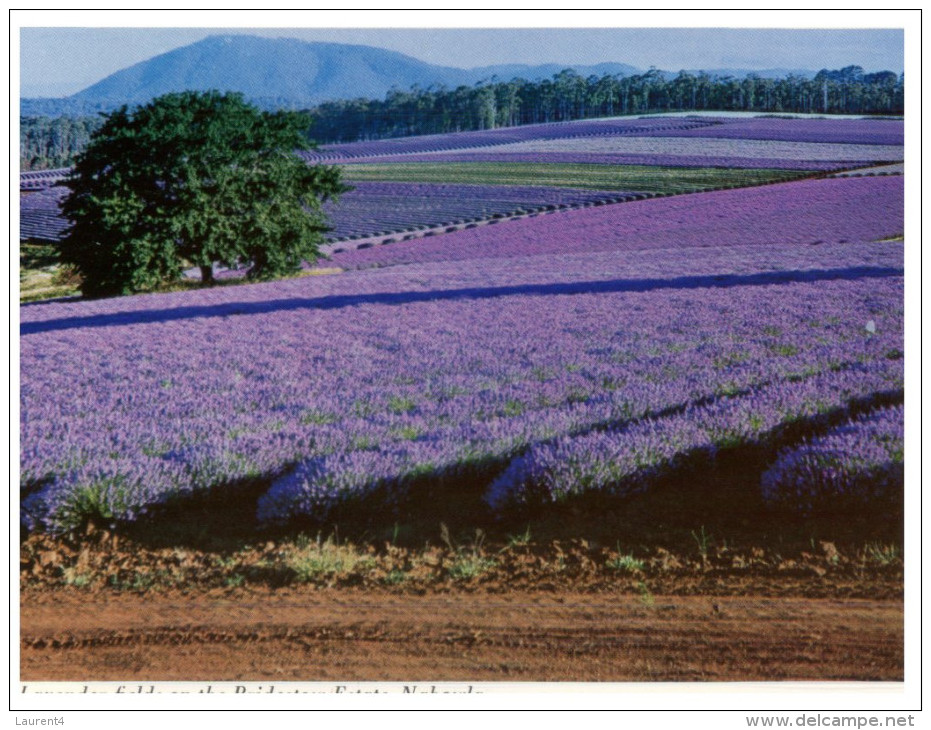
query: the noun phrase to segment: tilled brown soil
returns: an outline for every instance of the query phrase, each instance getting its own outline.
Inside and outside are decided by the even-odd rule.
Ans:
[[[677,514],[653,510],[562,514],[558,519],[486,534],[463,527],[418,532],[396,527],[385,541],[285,534],[258,536],[228,531],[209,509],[192,512],[205,523],[201,532],[172,532],[170,521],[151,534],[119,534],[89,527],[86,533],[54,538],[37,533],[21,542],[21,680],[26,681],[315,681],[669,681],[902,680],[904,675],[903,568],[899,522],[868,517],[819,523],[756,518],[719,485],[729,510],[705,508],[701,491],[683,490]]]
[[[298,588],[216,591],[194,595],[93,593],[70,589],[23,593],[21,607],[21,681],[157,680],[530,681],[711,681],[832,680],[903,680],[903,600],[822,599],[775,597],[633,595],[616,591],[520,591],[504,594],[458,591],[420,595],[348,589]]]

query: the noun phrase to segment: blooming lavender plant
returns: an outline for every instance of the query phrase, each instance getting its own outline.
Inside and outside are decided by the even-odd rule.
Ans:
[[[64,530],[78,523],[88,504],[101,519],[130,520],[179,495],[215,488],[246,478],[281,476],[262,503],[262,517],[270,521],[327,511],[323,504],[425,474],[452,474],[482,460],[505,461],[541,441],[681,409],[722,395],[748,392],[772,382],[797,383],[823,372],[850,372],[868,393],[901,386],[902,313],[901,244],[838,244],[805,249],[790,245],[709,248],[700,259],[684,248],[663,252],[569,254],[483,262],[482,268],[450,262],[172,294],[21,307],[21,477],[29,507],[27,522]],[[870,380],[859,367],[878,374]],[[872,319],[876,333],[863,329]]]
[[[886,382],[881,369],[873,371],[857,368],[841,372],[824,373],[803,381],[783,381],[757,389],[740,396],[721,396],[706,404],[689,406],[668,416],[638,420],[621,426],[580,436],[565,436],[550,442],[536,445],[516,458],[489,488],[485,499],[493,509],[500,510],[517,505],[541,505],[563,501],[570,496],[595,491],[617,495],[627,495],[647,488],[656,477],[674,468],[683,458],[696,455],[713,456],[718,449],[739,447],[777,439],[781,430],[800,419],[814,419],[826,413],[846,410],[852,402],[881,390]],[[774,494],[784,487],[786,472],[792,468],[787,464],[776,477],[764,477],[765,489]],[[901,410],[891,409],[883,425],[898,431],[901,446]],[[849,461],[856,462],[861,458],[855,449]],[[896,397],[890,390],[885,397]]]
[[[904,483],[904,406],[899,405],[880,409],[852,419],[821,437],[809,439],[781,451],[777,459],[761,477],[761,488],[765,500],[772,505],[806,514],[842,511],[846,509],[868,507],[882,501],[900,499]]]
[[[903,284],[902,243],[884,240],[902,233],[902,178],[855,178],[799,182],[578,210],[332,256],[344,273],[252,285],[108,300],[45,303],[21,307],[21,445],[22,519],[28,527],[64,531],[89,520],[134,521],[179,497],[259,478],[271,485],[258,504],[259,520],[278,523],[297,517],[323,518],[348,502],[378,490],[399,499],[416,479],[461,474],[479,464],[503,470],[495,505],[592,488],[641,488],[653,473],[692,451],[750,443],[782,430],[791,419],[818,421],[819,413],[894,396],[902,390]],[[585,134],[641,134],[666,122],[626,120],[585,126]],[[423,150],[422,140],[372,148],[378,153]]]

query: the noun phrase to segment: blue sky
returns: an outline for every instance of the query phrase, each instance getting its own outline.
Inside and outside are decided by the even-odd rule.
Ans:
[[[652,66],[666,70],[739,67],[751,69],[778,68],[818,70],[856,64],[868,71],[903,71],[903,31],[895,29],[664,28],[368,28],[146,28],[42,27],[40,22],[20,29],[20,74],[23,96],[58,96],[74,93],[118,70],[217,33],[238,33],[377,46],[399,51],[430,63],[465,68],[506,63],[537,64],[541,63],[592,64],[611,60],[645,68]]]

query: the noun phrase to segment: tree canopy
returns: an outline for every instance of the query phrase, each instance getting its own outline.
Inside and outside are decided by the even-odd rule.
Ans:
[[[338,168],[308,164],[295,153],[311,146],[306,137],[307,116],[292,112],[264,112],[245,102],[241,94],[212,92],[169,93],[133,110],[125,106],[109,114],[79,157],[66,184],[71,190],[62,210],[73,223],[62,243],[61,261],[76,268],[81,277],[84,296],[105,296],[142,291],[181,277],[186,266],[198,266],[206,283],[213,281],[213,265],[250,265],[248,277],[262,279],[296,271],[303,262],[316,259],[327,227],[321,203],[347,189],[340,181]]]

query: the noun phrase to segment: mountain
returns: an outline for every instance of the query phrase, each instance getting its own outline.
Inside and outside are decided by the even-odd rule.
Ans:
[[[495,76],[502,81],[518,77],[534,80],[551,77],[568,66],[556,63],[533,66],[514,64],[465,69],[430,64],[397,52],[366,46],[306,41],[290,38],[271,38],[243,35],[217,35],[149,59],[117,72],[73,95],[59,99],[22,99],[21,114],[90,113],[123,105],[143,103],[157,96],[174,91],[215,89],[241,92],[252,101],[268,107],[307,107],[324,101],[352,98],[383,98],[393,88],[406,90],[417,84],[421,88],[438,85],[454,88],[461,85],[472,85]],[[605,63],[592,66],[573,67],[580,75],[629,74],[638,72],[634,67],[618,63]]]
[[[551,78],[568,66],[581,76],[631,75],[643,72],[621,62],[582,66],[554,63],[535,65],[507,64],[465,69],[429,64],[398,52],[367,46],[303,41],[292,38],[271,38],[243,35],[217,35],[154,57],[117,72],[75,94],[59,99],[21,99],[21,115],[91,114],[127,104],[142,104],[157,96],[174,91],[211,89],[242,92],[248,99],[265,108],[305,108],[325,101],[356,98],[381,99],[392,89],[427,88],[434,85],[452,88],[497,78],[502,81],[521,78],[531,81]],[[742,77],[750,70],[709,70],[709,74]],[[781,68],[755,72],[763,76],[784,75]],[[676,73],[663,71],[664,76],[674,77]]]
[[[81,103],[102,104],[141,103],[165,93],[184,90],[204,90],[237,91],[252,99],[276,98],[299,104],[311,104],[335,98],[382,97],[393,85],[405,89],[413,85],[451,80],[462,74],[462,70],[431,65],[396,52],[364,46],[301,41],[296,39],[234,35],[214,36],[158,56],[115,73],[68,98]]]

